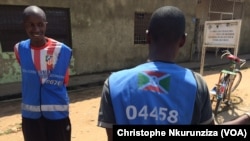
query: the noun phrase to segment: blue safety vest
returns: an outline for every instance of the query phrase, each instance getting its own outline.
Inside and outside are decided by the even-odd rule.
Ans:
[[[195,100],[196,96],[197,86],[196,81],[193,75],[192,71],[181,67],[175,64],[160,62],[150,62],[138,66],[134,68],[112,73],[109,80],[110,93],[115,115],[116,123],[119,124],[150,124],[159,125],[163,124],[165,125],[170,124],[174,125],[181,124],[185,125],[191,124]]]
[[[64,78],[69,65],[72,53],[70,48],[65,45],[61,43],[60,48],[60,53],[58,57],[57,63],[55,65],[53,71],[52,69],[48,78],[43,85],[41,83],[40,78],[34,64],[32,60],[30,45],[30,39],[23,41],[22,40],[19,44],[18,50],[20,58],[21,69],[22,75],[22,116],[27,118],[36,119],[42,116],[49,119],[61,119],[69,116],[69,100],[65,84],[64,83]]]

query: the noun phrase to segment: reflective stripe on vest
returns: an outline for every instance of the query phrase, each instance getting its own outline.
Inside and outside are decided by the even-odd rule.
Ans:
[[[22,110],[33,112],[40,112],[41,110],[44,111],[52,111],[50,112],[55,111],[67,111],[69,110],[69,106],[67,105],[43,105],[39,106],[29,105],[22,103]]]

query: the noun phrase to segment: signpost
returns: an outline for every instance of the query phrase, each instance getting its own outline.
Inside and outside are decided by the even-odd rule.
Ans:
[[[213,48],[233,48],[234,50],[234,55],[237,55],[238,51],[239,40],[240,34],[241,24],[241,20],[221,20],[217,21],[207,21],[205,22],[204,31],[204,38],[202,48],[200,71],[200,74],[203,75],[203,71],[204,65],[205,60],[206,48],[210,47]]]

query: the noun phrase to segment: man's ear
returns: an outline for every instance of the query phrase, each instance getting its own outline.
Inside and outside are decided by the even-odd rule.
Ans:
[[[186,41],[186,38],[187,34],[186,33],[181,37],[179,47],[183,47]]]
[[[149,45],[151,42],[151,38],[150,34],[148,30],[146,30],[146,40]]]

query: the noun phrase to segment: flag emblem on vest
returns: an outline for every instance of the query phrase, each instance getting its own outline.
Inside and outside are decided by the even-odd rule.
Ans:
[[[169,90],[170,82],[170,75],[166,73],[157,71],[144,71],[143,73],[139,73],[138,76],[138,83],[139,89],[163,94],[163,93],[167,94]]]

